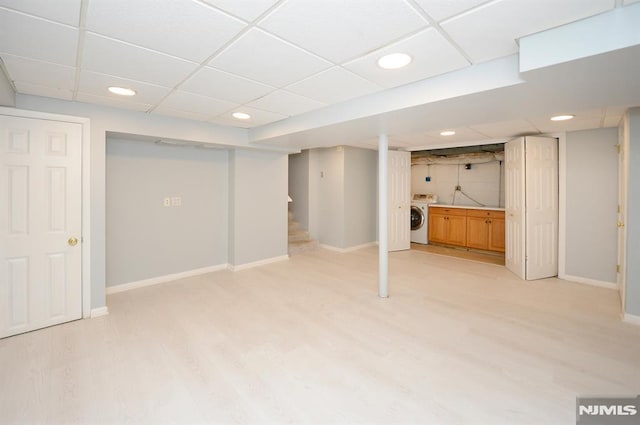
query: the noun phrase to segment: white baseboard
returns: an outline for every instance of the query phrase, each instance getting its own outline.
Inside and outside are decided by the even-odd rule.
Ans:
[[[369,243],[363,244],[351,247],[345,248],[340,248],[329,245],[324,244],[320,244],[320,247],[329,250],[342,253],[346,253],[356,251],[365,248],[373,246],[377,246],[378,242],[371,242]]]
[[[588,285],[600,287],[614,290],[618,290],[618,285],[614,282],[610,282],[602,281],[581,277],[563,274],[558,276],[561,279],[578,283],[588,284]]]
[[[116,293],[135,289],[181,279],[227,269],[229,265],[225,264],[221,264],[213,266],[172,274],[161,276],[143,280],[126,283],[108,287],[106,289],[106,294],[108,295]]]
[[[250,263],[246,263],[238,265],[229,265],[228,268],[232,271],[239,271],[251,268],[282,261],[290,259],[288,255],[284,255],[282,256],[274,257],[253,262]]]
[[[109,314],[107,305],[103,307],[95,308],[91,310],[90,314],[90,318],[94,318],[104,316]]]
[[[635,325],[640,326],[640,316],[633,315],[625,313],[624,312],[622,319],[624,322]]]

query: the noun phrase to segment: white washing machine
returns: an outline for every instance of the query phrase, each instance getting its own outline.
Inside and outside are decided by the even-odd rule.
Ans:
[[[437,202],[437,195],[427,194],[414,194],[413,197],[411,209],[411,243],[428,244],[428,205]]]

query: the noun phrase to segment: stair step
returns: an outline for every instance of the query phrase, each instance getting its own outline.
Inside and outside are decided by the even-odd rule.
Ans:
[[[288,248],[288,255],[295,255],[304,252],[312,251],[313,250],[318,249],[320,243],[316,240],[304,240],[298,241],[290,242]]]
[[[297,231],[301,229],[301,227],[300,223],[293,221],[289,221],[288,225],[288,229],[289,233],[291,233]]]
[[[303,230],[299,229],[292,232],[291,231],[289,232],[288,237],[289,242],[308,240],[311,240],[310,235],[308,231]]]

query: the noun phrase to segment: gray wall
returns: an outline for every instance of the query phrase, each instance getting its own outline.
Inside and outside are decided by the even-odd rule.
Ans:
[[[110,286],[227,263],[227,246],[228,152],[224,150],[198,149],[191,147],[164,146],[146,142],[111,139],[107,139],[106,180],[106,285]],[[164,207],[162,198],[181,196],[181,206]]]
[[[287,208],[288,154],[245,150],[236,150],[230,153],[229,183],[230,183],[229,262],[233,267],[258,261],[287,255]]]
[[[309,151],[305,150],[300,153],[289,155],[288,161],[289,165],[288,186],[289,194],[294,201],[290,203],[289,207],[293,214],[295,220],[301,224],[302,228],[309,229]]]
[[[248,131],[243,129],[216,126],[209,123],[201,123],[183,119],[101,106],[28,95],[18,94],[16,98],[16,107],[28,110],[90,118],[91,145],[90,160],[90,183],[91,197],[90,201],[91,235],[83,241],[91,246],[91,309],[99,308],[106,305],[105,289],[106,285],[106,204],[105,184],[106,172],[106,132],[114,132],[213,143],[236,147],[248,145]],[[286,191],[286,179],[284,185]]]
[[[616,283],[617,246],[618,164],[617,152],[618,128],[606,128],[566,133],[566,253],[565,273],[569,275],[612,283]]]
[[[323,244],[341,248],[345,247],[344,230],[345,223],[344,218],[344,149],[340,148],[313,149],[310,153],[310,160],[314,165],[315,173],[310,175],[310,186],[315,187],[315,191],[309,196],[316,196],[315,206],[316,232],[312,236],[316,238]]]
[[[626,227],[627,231],[626,274],[626,304],[625,313],[640,317],[640,263],[637,259],[640,259],[640,108],[635,108],[630,110],[625,118],[627,127],[630,148],[628,154],[629,167]]]
[[[345,201],[345,247],[351,247],[369,243],[376,240],[377,224],[377,151],[348,147],[344,148],[344,160],[345,170],[344,175],[345,187],[344,191]]]
[[[312,237],[319,240],[323,244],[343,249],[376,241],[377,200],[377,151],[350,147],[335,147],[309,150],[309,230]]]

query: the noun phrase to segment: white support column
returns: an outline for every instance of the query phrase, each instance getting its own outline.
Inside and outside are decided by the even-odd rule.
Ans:
[[[378,148],[378,215],[379,219],[378,228],[379,250],[379,297],[384,298],[388,298],[388,138],[386,134],[380,134]]]

